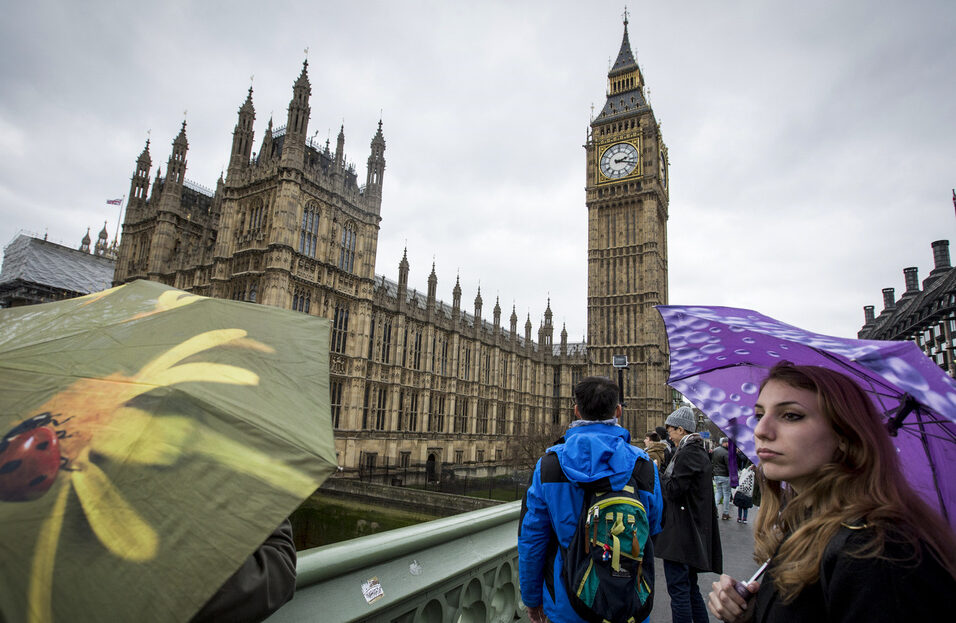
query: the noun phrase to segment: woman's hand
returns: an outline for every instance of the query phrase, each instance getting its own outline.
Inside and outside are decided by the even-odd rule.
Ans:
[[[736,581],[724,573],[717,582],[712,583],[712,590],[708,597],[708,609],[721,620],[730,623],[740,623],[751,620],[753,614],[753,609],[748,607],[749,601],[740,595],[735,588]],[[760,583],[755,581],[746,587],[753,597],[759,588]]]

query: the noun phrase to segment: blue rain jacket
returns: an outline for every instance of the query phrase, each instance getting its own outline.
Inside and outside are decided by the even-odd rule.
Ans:
[[[629,431],[619,426],[599,423],[569,428],[565,435],[565,443],[553,446],[547,451],[556,453],[562,470],[570,482],[542,482],[541,459],[536,465],[526,497],[519,528],[518,546],[520,591],[522,600],[527,607],[543,606],[548,618],[555,623],[579,623],[583,621],[572,608],[560,578],[563,561],[561,548],[567,548],[577,527],[579,516],[583,509],[585,492],[573,483],[592,482],[608,476],[613,489],[621,489],[629,481],[638,458],[650,460],[643,450],[631,445]],[[647,511],[651,536],[660,532],[663,503],[658,473],[655,469],[654,493],[639,490],[639,496]],[[545,565],[552,538],[560,544],[554,557],[553,576],[553,598],[545,582]],[[645,555],[650,571],[648,581],[653,585],[653,556]],[[648,548],[653,546],[648,538]]]

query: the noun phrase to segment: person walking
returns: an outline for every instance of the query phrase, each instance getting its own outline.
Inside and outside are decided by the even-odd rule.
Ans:
[[[662,490],[665,502],[663,530],[654,543],[656,556],[662,559],[666,582],[671,601],[672,622],[677,623],[708,623],[708,616],[705,603],[698,587],[698,572],[722,572],[722,553],[716,507],[712,485],[713,467],[701,437],[696,431],[696,420],[693,410],[682,406],[667,417],[665,427],[676,449],[663,477]]]
[[[755,474],[753,465],[749,465],[740,472],[739,483],[733,494],[732,500],[734,505],[737,509],[737,522],[747,524],[748,510],[754,505],[755,479]]]
[[[667,446],[660,438],[659,434],[655,431],[648,431],[645,436],[644,441],[644,448],[650,459],[654,461],[662,475],[666,465],[665,457],[667,452]]]
[[[731,489],[729,465],[729,442],[727,437],[722,437],[717,448],[713,452],[712,456],[713,472],[713,478],[715,489],[715,504],[722,509],[721,520],[730,520],[729,509],[731,501]]]
[[[710,611],[723,621],[738,623],[751,620],[757,623],[839,621],[935,621],[947,618],[956,586],[956,540],[949,524],[916,493],[907,480],[896,451],[872,399],[849,376],[818,366],[798,366],[785,362],[772,367],[760,388],[755,407],[756,426],[754,436],[763,499],[754,530],[756,561],[770,561],[763,578],[744,587],[749,597],[740,596],[735,578],[722,574],[709,596]]]
[[[658,473],[643,450],[630,444],[630,433],[617,424],[622,411],[617,384],[604,377],[587,377],[574,387],[574,420],[565,433],[563,441],[549,448],[546,456],[538,460],[522,505],[518,542],[520,594],[531,623],[584,623],[568,599],[568,590],[561,578],[565,552],[572,541],[586,500],[584,485],[606,480],[612,490],[619,491],[631,481],[643,461],[647,463],[648,484],[638,482],[637,494],[645,508],[651,537],[660,532],[663,503]],[[653,593],[653,564],[644,564],[644,577]],[[653,542],[648,539],[644,556],[652,556]],[[558,460],[544,460],[553,454]]]

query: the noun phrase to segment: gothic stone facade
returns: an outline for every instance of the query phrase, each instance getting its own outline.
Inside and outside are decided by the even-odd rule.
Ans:
[[[479,290],[471,314],[461,309],[461,284],[455,283],[451,306],[437,300],[437,277],[433,265],[425,294],[409,288],[407,256],[400,260],[397,282],[374,273],[385,167],[385,142],[381,124],[371,141],[364,185],[359,185],[354,166],[346,161],[344,127],[333,150],[307,139],[311,90],[306,63],[293,88],[286,126],[274,129],[270,120],[256,156],[252,154],[255,113],[251,88],[238,113],[228,170],[212,191],[185,180],[187,142],[185,121],[173,144],[164,177],[158,170],[151,187],[149,142],[138,159],[132,181],[114,283],[147,278],[202,295],[263,303],[326,317],[331,321],[330,395],[339,464],[347,469],[383,466],[462,464],[498,467],[549,444],[570,418],[573,385],[588,373],[609,374],[610,355],[624,350],[631,360],[627,424],[636,436],[664,419],[664,332],[652,305],[666,301],[666,183],[658,180],[658,167],[643,164],[665,154],[657,125],[646,103],[617,112],[611,100],[624,92],[617,85],[618,65],[612,70],[607,111],[594,121],[588,145],[589,273],[589,326],[593,347],[568,343],[565,329],[556,344],[549,303],[535,343],[529,314],[521,336],[514,308],[507,328],[501,325],[501,308],[497,300],[488,321]],[[625,141],[642,151],[641,164],[618,180],[600,174],[600,149]],[[637,76],[625,25],[626,77]]]

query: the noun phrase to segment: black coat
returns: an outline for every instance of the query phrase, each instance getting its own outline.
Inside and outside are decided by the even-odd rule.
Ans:
[[[753,623],[881,622],[898,623],[944,620],[952,610],[953,595],[956,591],[956,580],[946,572],[924,546],[919,565],[911,561],[912,549],[888,540],[884,558],[857,558],[847,553],[863,546],[872,537],[866,528],[852,530],[843,526],[827,546],[821,562],[819,581],[804,588],[790,604],[781,601],[773,585],[774,563],[768,568],[754,602],[755,613]]]
[[[698,571],[722,573],[722,556],[717,513],[713,492],[711,460],[699,436],[694,435],[679,447],[666,471],[662,484],[664,503],[663,529],[655,540],[655,555],[659,558],[688,565]]]

